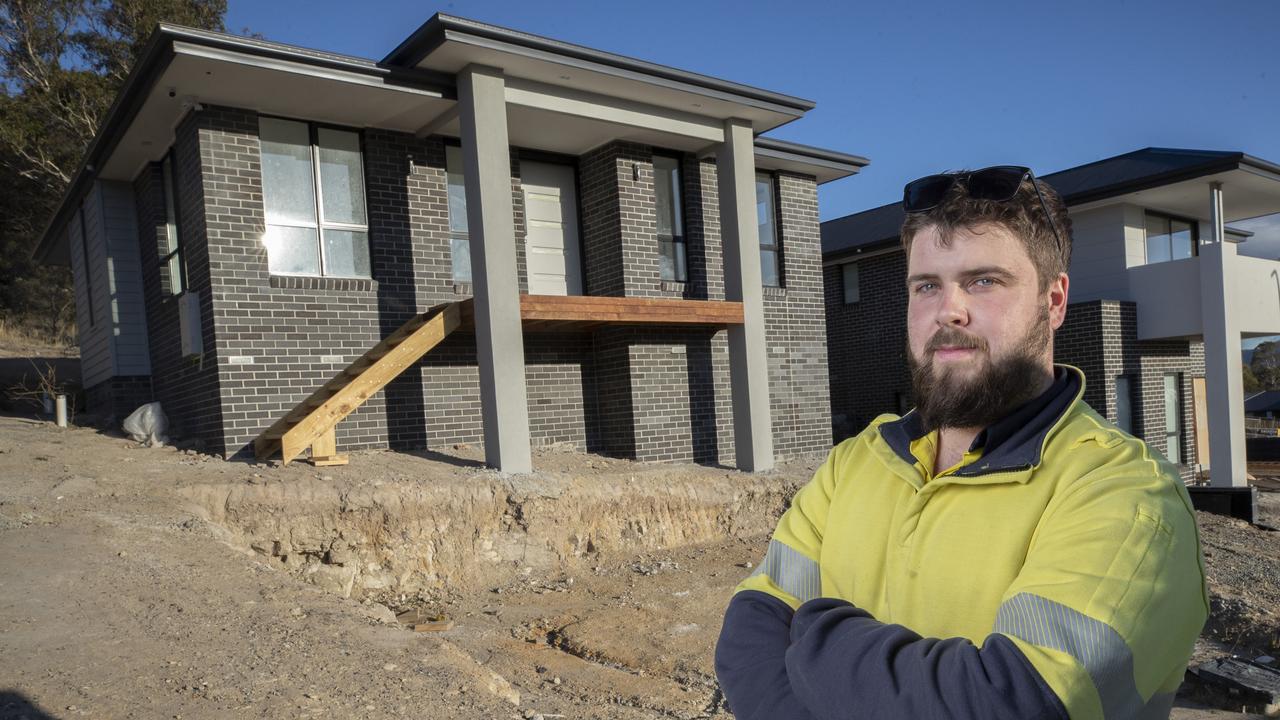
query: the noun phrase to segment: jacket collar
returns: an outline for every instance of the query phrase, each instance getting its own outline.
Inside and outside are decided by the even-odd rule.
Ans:
[[[1016,409],[1007,416],[986,428],[975,437],[970,450],[982,448],[984,452],[978,461],[955,471],[954,476],[971,477],[989,473],[1028,469],[1039,465],[1046,438],[1084,391],[1083,372],[1070,366],[1056,364],[1054,382],[1044,393]],[[910,450],[911,443],[927,434],[917,413],[914,409],[900,419],[882,424],[879,428],[881,436],[898,457],[910,464],[917,462]]]

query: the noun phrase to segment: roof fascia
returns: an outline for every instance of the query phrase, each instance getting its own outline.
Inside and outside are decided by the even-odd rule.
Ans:
[[[870,164],[870,160],[863,157],[771,138],[758,136],[754,140],[754,144],[759,154],[782,159],[801,161],[833,169],[854,172]]]
[[[781,113],[798,116],[817,106],[812,101],[586,47],[454,16],[437,13],[384,58],[380,64],[413,68],[448,40],[452,40],[503,51],[533,59],[552,60],[576,68],[642,79],[660,86],[713,95]]]

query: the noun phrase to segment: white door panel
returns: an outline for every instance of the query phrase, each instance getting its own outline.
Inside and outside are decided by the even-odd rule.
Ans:
[[[526,232],[526,261],[530,294],[578,295],[582,293],[580,250],[577,222],[576,189],[573,167],[566,165],[521,161],[520,166],[525,202]]]

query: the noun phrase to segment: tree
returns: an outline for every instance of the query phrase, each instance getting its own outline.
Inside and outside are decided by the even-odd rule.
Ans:
[[[1261,384],[1253,373],[1250,365],[1244,365],[1242,374],[1243,380],[1243,388],[1246,396],[1262,391],[1263,389]]]
[[[223,31],[227,0],[0,0],[0,167],[0,187],[4,187],[0,220],[0,319],[16,324],[35,323],[49,330],[69,323],[70,274],[63,269],[36,266],[29,258],[57,204],[79,167],[83,156],[109,106],[158,23],[165,21],[206,29]]]
[[[1259,344],[1254,350],[1250,366],[1252,372],[1262,390],[1280,390],[1280,342],[1268,341]]]

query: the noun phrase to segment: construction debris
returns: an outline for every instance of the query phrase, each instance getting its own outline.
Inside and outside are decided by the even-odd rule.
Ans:
[[[1234,657],[1223,657],[1210,660],[1188,670],[1188,679],[1199,682],[1207,690],[1224,692],[1234,700],[1238,700],[1244,712],[1262,713],[1267,717],[1280,717],[1280,671],[1265,664]]]

